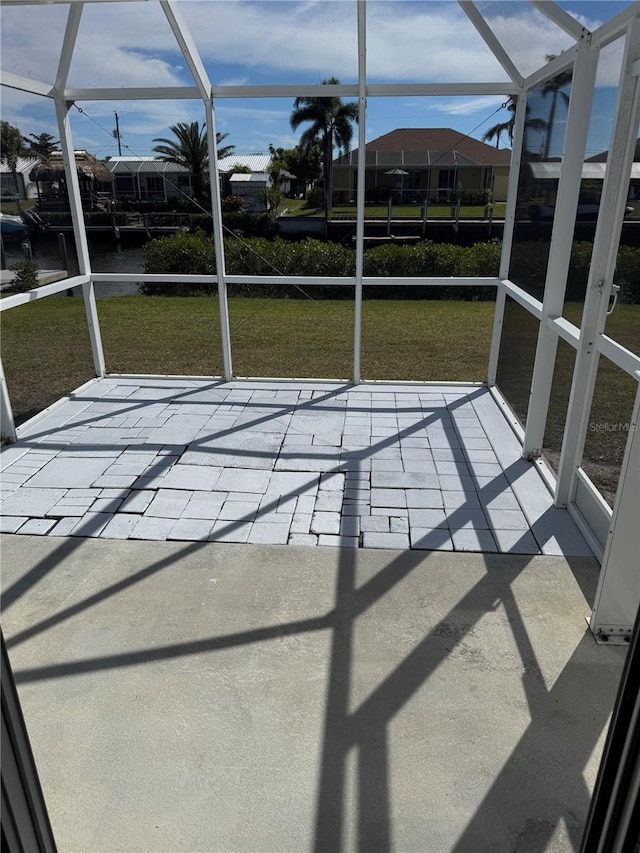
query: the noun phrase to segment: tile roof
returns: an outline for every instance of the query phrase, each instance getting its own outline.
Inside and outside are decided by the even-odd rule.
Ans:
[[[366,145],[367,154],[374,153],[389,153],[394,152],[401,154],[412,152],[414,163],[418,152],[425,154],[426,162],[434,163],[436,153],[441,157],[446,154],[455,152],[473,164],[488,166],[502,165],[509,166],[512,152],[508,149],[499,149],[450,128],[399,128],[373,140]],[[339,158],[336,163],[345,165],[345,158]]]
[[[608,158],[608,151],[604,151],[599,153],[596,155],[586,159],[585,162],[592,163],[606,163]],[[640,137],[636,141],[634,156],[634,163],[640,162]]]

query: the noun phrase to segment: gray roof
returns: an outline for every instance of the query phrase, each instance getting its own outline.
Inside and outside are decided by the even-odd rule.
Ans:
[[[16,172],[26,174],[39,162],[37,158],[23,158],[21,157],[17,159]],[[6,162],[3,161],[0,165],[0,173],[5,174],[10,174],[11,172]]]
[[[248,167],[253,172],[267,172],[271,159],[271,155],[256,154],[244,155],[232,154],[218,160],[218,168],[219,172],[230,172],[236,165]]]
[[[119,175],[129,175],[138,173],[163,174],[189,173],[189,170],[178,164],[165,161],[155,157],[113,157],[104,163],[107,168],[112,174]]]
[[[269,173],[263,172],[255,172],[251,173],[233,173],[229,179],[230,182],[241,182],[264,183],[269,181]]]

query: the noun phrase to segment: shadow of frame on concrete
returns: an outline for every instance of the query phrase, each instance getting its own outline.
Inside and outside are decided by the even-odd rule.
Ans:
[[[378,552],[384,567],[367,571],[362,550],[342,549],[336,555],[336,586],[333,607],[311,618],[264,625],[233,634],[146,648],[17,671],[15,680],[20,685],[196,655],[291,636],[330,630],[326,700],[317,793],[314,849],[318,851],[415,849],[404,844],[392,789],[398,767],[391,736],[394,720],[448,661],[457,660],[469,665],[481,681],[491,679],[490,650],[481,648],[476,630],[480,621],[502,611],[500,623],[512,636],[522,683],[522,705],[530,721],[475,812],[451,849],[475,851],[485,849],[546,850],[563,822],[573,845],[578,843],[589,802],[589,791],[582,772],[604,731],[616,688],[617,668],[606,665],[615,650],[598,648],[588,633],[561,655],[564,665],[552,684],[547,684],[536,646],[540,641],[539,624],[533,640],[525,622],[537,614],[526,611],[514,589],[525,581],[533,589],[537,580],[525,577],[533,559],[525,556],[483,555],[481,576],[467,582],[464,594],[448,609],[439,609],[437,590],[430,587],[429,571],[432,566],[432,582],[440,582],[460,555],[417,552]],[[403,582],[412,578],[424,589],[425,631],[416,628],[412,649],[385,673],[361,702],[354,705],[353,691],[361,670],[357,635],[362,618],[377,623],[376,605],[385,607],[391,595],[402,594]],[[437,715],[422,717],[429,744],[439,742],[432,767],[426,763],[414,769],[416,786],[425,788],[428,775],[437,776],[444,749],[453,774],[464,784],[464,767],[471,741],[483,740],[480,732],[459,729],[453,706],[450,726]],[[438,811],[444,803],[431,794],[415,829],[424,844],[437,840]],[[204,548],[195,542],[129,576],[134,585]],[[64,611],[66,619],[114,597],[113,585]],[[39,623],[39,630],[13,635],[14,646],[62,621],[53,615]],[[577,559],[573,572],[595,571],[595,567]],[[346,788],[355,765],[355,795]],[[598,681],[598,695],[589,700],[590,683]],[[488,694],[480,698],[488,708],[498,699]],[[77,547],[103,545],[80,539]],[[380,627],[388,632],[390,623],[381,620]],[[345,833],[353,835],[353,844],[345,842]],[[513,678],[514,661],[507,663]],[[119,593],[131,587],[126,580]],[[498,722],[508,728],[508,718]]]

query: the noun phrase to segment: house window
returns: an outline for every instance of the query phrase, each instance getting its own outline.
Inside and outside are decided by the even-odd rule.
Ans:
[[[438,185],[439,189],[449,189],[454,188],[455,184],[455,169],[440,169],[439,172]]]
[[[163,189],[163,181],[162,177],[153,175],[148,175],[146,179],[147,192],[150,197],[163,197],[164,194]]]

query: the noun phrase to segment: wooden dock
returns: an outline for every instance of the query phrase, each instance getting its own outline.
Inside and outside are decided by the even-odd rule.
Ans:
[[[68,274],[66,270],[38,270],[38,284],[39,286],[53,283],[67,278]],[[0,291],[7,289],[12,285],[16,276],[16,272],[9,270],[0,270]]]

